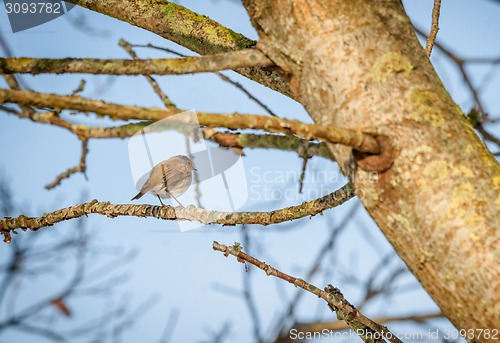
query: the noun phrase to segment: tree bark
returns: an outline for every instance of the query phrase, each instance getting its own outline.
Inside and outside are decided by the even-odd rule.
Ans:
[[[500,167],[470,126],[460,109],[450,97],[426,56],[400,1],[324,0],[298,1],[248,0],[243,2],[260,36],[258,47],[289,75],[292,96],[303,104],[316,123],[356,129],[379,135],[392,144],[392,163],[389,169],[375,174],[365,169],[377,169],[379,157],[369,156],[363,160],[347,146],[329,145],[343,172],[350,177],[362,203],[401,257],[453,324],[459,329],[496,328],[500,327]],[[474,341],[488,341],[475,335]]]

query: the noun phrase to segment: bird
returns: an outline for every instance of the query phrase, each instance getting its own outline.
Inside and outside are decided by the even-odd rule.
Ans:
[[[192,172],[196,171],[190,158],[183,155],[176,155],[155,165],[152,169],[148,178],[137,195],[132,198],[131,201],[141,198],[145,194],[149,192],[157,196],[162,206],[165,206],[160,198],[173,198],[180,206],[184,207],[176,198],[184,193],[188,189],[192,182]]]

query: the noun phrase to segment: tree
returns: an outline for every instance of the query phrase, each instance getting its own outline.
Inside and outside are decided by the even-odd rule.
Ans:
[[[278,118],[203,114],[197,116],[204,128],[215,127],[260,129],[323,141],[352,185],[321,199],[292,208],[270,213],[217,213],[204,209],[164,207],[158,212],[155,206],[138,205],[116,206],[95,201],[37,218],[6,218],[0,225],[6,238],[14,228],[36,229],[67,219],[90,213],[117,215],[156,216],[166,219],[196,219],[205,223],[236,224],[269,224],[316,214],[336,205],[339,195],[345,200],[352,196],[352,189],[405,263],[452,323],[459,329],[495,328],[499,326],[500,267],[497,257],[499,243],[500,167],[458,106],[454,103],[434,70],[418,40],[414,29],[400,1],[375,2],[357,1],[316,1],[286,3],[261,0],[243,2],[260,37],[257,43],[183,7],[168,2],[76,1],[71,2],[151,31],[205,56],[168,62],[137,61],[133,62],[92,60],[1,60],[0,69],[4,74],[21,73],[88,72],[118,74],[170,74],[231,69],[302,103],[316,124],[307,125]],[[84,130],[71,125],[51,113],[35,114],[29,106],[90,111],[116,119],[145,120],[144,126],[167,115],[179,113],[178,109],[165,101],[166,110],[146,109],[100,102],[73,96],[59,96],[19,90],[11,83],[12,90],[1,90],[1,101],[21,104],[24,115],[36,120],[64,127],[77,134],[82,141],[82,161],[77,170],[84,171],[87,140],[97,136],[126,137],[136,132],[139,127],[132,125],[109,129]],[[212,133],[204,130],[204,136],[224,145],[242,149],[248,141],[225,132]],[[270,145],[294,149],[305,142],[296,139],[292,145],[281,140]],[[242,256],[237,246],[224,252]],[[264,138],[259,136],[257,145],[265,146]],[[487,337],[472,337],[477,341],[488,341]],[[331,305],[342,313],[338,303]]]
[[[119,340],[130,323],[132,317],[136,321],[152,304],[155,298],[151,298],[132,312],[128,307],[130,303],[116,298],[118,285],[127,279],[123,270],[135,256],[134,250],[126,252],[117,247],[99,245],[93,232],[86,227],[84,221],[80,219],[72,229],[65,233],[54,235],[48,235],[49,231],[34,235],[24,236],[2,251],[2,263],[0,267],[1,290],[0,295],[0,336],[15,335],[19,341],[33,339],[40,341],[68,342],[109,339]],[[13,195],[6,179],[0,177],[0,210],[3,215],[22,210],[13,201]],[[94,311],[88,318],[81,310],[81,302],[91,303],[94,307]],[[56,284],[53,288],[36,289],[42,284],[40,280],[54,278]],[[82,323],[70,320],[75,317],[84,318]]]

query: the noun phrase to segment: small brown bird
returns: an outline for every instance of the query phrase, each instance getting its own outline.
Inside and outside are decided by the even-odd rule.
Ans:
[[[184,193],[189,187],[192,181],[192,172],[196,170],[193,165],[191,160],[186,156],[182,155],[178,155],[170,158],[159,163],[153,167],[147,180],[142,187],[139,193],[130,200],[135,200],[140,198],[145,194],[149,192],[157,196],[163,206],[164,205],[160,198],[173,198],[181,206],[183,206],[176,198]]]

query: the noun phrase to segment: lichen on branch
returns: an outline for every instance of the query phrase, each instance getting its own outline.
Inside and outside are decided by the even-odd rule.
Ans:
[[[331,143],[347,145],[361,152],[376,154],[380,152],[380,145],[373,136],[357,130],[313,124],[306,124],[299,121],[260,115],[246,115],[236,114],[228,115],[197,112],[197,118],[200,125],[208,127],[221,127],[231,129],[253,129],[276,133],[292,134],[308,140],[318,140]],[[0,104],[9,102],[43,108],[53,108],[57,110],[75,110],[95,113],[99,116],[107,116],[114,120],[159,120],[184,112],[176,108],[162,109],[120,105],[97,100],[92,100],[77,96],[65,96],[20,90],[0,89]]]
[[[314,216],[321,213],[325,210],[338,206],[355,196],[354,190],[350,184],[346,184],[336,191],[317,199],[294,206],[266,212],[226,212],[212,211],[191,206],[186,207],[158,206],[149,205],[115,204],[93,200],[89,202],[68,207],[49,213],[45,213],[40,217],[29,217],[22,215],[15,218],[7,217],[0,221],[0,234],[4,235],[4,242],[11,242],[11,232],[18,233],[14,230],[20,228],[24,230],[28,229],[35,231],[43,227],[47,227],[66,220],[78,218],[92,213],[104,215],[112,218],[120,216],[151,217],[167,220],[178,220],[197,221],[204,224],[217,224],[226,225],[249,224],[269,225],[298,219],[308,216]]]
[[[205,16],[192,11],[180,5],[167,1],[141,0],[109,0],[104,2],[100,0],[67,0],[71,3],[109,16],[147,30],[202,55],[253,48],[257,42],[236,32]],[[285,95],[292,97],[288,76],[278,67],[251,67],[239,69],[238,73],[249,78]]]
[[[263,53],[255,49],[247,49],[239,51],[200,56],[192,56],[180,58],[162,59],[148,59],[144,60],[136,59],[109,59],[75,58],[54,59],[42,58],[28,58],[24,57],[14,58],[0,58],[0,74],[28,73],[33,74],[58,74],[81,73],[111,75],[171,75],[210,72],[225,70],[233,70],[248,67],[257,67],[270,66],[274,64]]]

